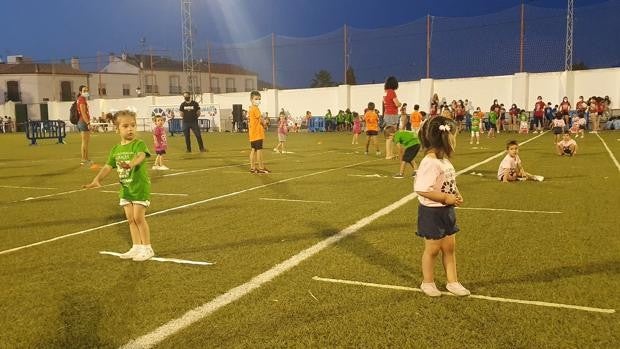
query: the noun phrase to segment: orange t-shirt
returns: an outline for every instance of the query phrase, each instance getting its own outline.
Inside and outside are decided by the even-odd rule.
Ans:
[[[364,119],[367,131],[378,131],[378,116],[374,110],[372,111],[367,111],[364,116]]]
[[[261,122],[261,112],[257,106],[251,106],[248,111],[249,125],[249,138],[250,142],[263,139],[265,138],[265,131],[263,126]]]
[[[415,128],[419,128],[422,120],[422,116],[420,112],[416,111],[414,111],[411,115],[411,126]]]

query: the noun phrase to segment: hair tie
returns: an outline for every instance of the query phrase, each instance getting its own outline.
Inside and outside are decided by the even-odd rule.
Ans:
[[[449,132],[450,130],[450,126],[448,124],[444,124],[439,126],[439,130]]]

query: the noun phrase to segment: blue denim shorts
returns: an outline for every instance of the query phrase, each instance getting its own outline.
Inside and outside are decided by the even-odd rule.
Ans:
[[[454,206],[430,207],[419,204],[418,209],[418,222],[416,235],[427,239],[438,240],[450,235],[452,235],[459,231],[459,228],[456,223],[456,216]]]
[[[86,132],[89,131],[88,124],[82,120],[79,120],[77,124],[77,127],[78,131],[82,132]]]

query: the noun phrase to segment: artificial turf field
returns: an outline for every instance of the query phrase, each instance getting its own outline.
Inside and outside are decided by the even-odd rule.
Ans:
[[[316,277],[417,288],[421,281],[420,260],[424,243],[415,233],[418,200],[412,196],[412,178],[394,179],[399,162],[363,154],[362,145],[352,146],[349,133],[289,134],[286,155],[271,152],[277,136],[268,132],[264,159],[272,174],[249,174],[247,134],[202,134],[210,152],[186,154],[182,137],[169,137],[168,172],[150,171],[153,193],[176,195],[153,195],[148,213],[153,246],[158,257],[215,262],[209,266],[150,261],[137,263],[98,253],[102,251],[124,252],[131,246],[128,228],[116,194],[116,173],[111,173],[102,189],[80,190],[97,173],[79,166],[79,135],[70,134],[64,146],[46,140],[29,147],[23,133],[0,136],[0,305],[0,348],[114,348],[127,344],[150,343],[159,348],[382,347],[449,348],[620,348],[620,322],[617,311],[620,304],[620,231],[618,217],[620,171],[599,137],[592,134],[577,140],[580,150],[574,158],[559,157],[553,152],[552,134],[530,135],[501,134],[495,139],[483,138],[481,146],[470,146],[467,134],[459,135],[452,162],[458,172],[502,152],[508,139],[530,140],[519,152],[527,171],[546,177],[544,182],[499,183],[495,176],[501,156],[463,172],[456,180],[465,202],[458,212],[457,257],[459,280],[476,295],[608,309],[604,312],[446,296],[432,299],[419,292],[319,281]],[[117,134],[94,134],[91,141],[92,159],[101,164],[118,138]],[[207,303],[198,311],[207,314],[179,330],[178,321],[162,332],[160,327]],[[620,132],[604,132],[600,135],[616,158],[620,157]],[[286,266],[273,267],[318,243],[330,241]],[[444,290],[445,276],[438,260],[435,281]],[[520,210],[537,212],[493,211],[481,208]],[[234,289],[239,298],[226,298],[228,290]],[[151,134],[140,134],[151,147]],[[154,337],[141,337],[156,331]]]

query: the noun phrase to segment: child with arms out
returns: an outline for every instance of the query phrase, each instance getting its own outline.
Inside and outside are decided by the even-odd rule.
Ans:
[[[415,192],[419,195],[417,235],[424,238],[425,247],[422,258],[423,281],[420,287],[425,294],[432,297],[436,297],[441,295],[434,282],[434,268],[436,259],[441,251],[443,264],[447,277],[447,290],[458,296],[467,296],[471,292],[459,283],[457,276],[455,253],[455,233],[460,230],[456,224],[455,207],[462,204],[463,200],[456,185],[456,171],[448,159],[453,154],[456,144],[457,124],[450,119],[440,116],[427,121],[423,124],[420,134],[422,144],[426,150],[426,154],[419,167],[414,185]]]
[[[525,180],[527,179],[537,181],[543,181],[545,177],[530,174],[525,171],[522,165],[521,160],[518,154],[519,152],[519,146],[517,141],[512,140],[507,143],[507,154],[500,164],[497,176],[499,181],[506,183],[509,182],[513,182],[519,180]]]
[[[133,245],[129,251],[120,255],[121,259],[132,259],[136,261],[146,261],[155,255],[151,246],[150,237],[150,229],[145,217],[146,208],[150,205],[150,189],[151,185],[144,160],[151,154],[143,141],[136,138],[136,113],[126,110],[115,113],[114,123],[122,141],[112,148],[106,164],[101,169],[91,183],[83,186],[85,188],[101,188],[101,182],[113,169],[117,170],[121,186],[120,193],[120,205],[124,210],[129,226]]]

